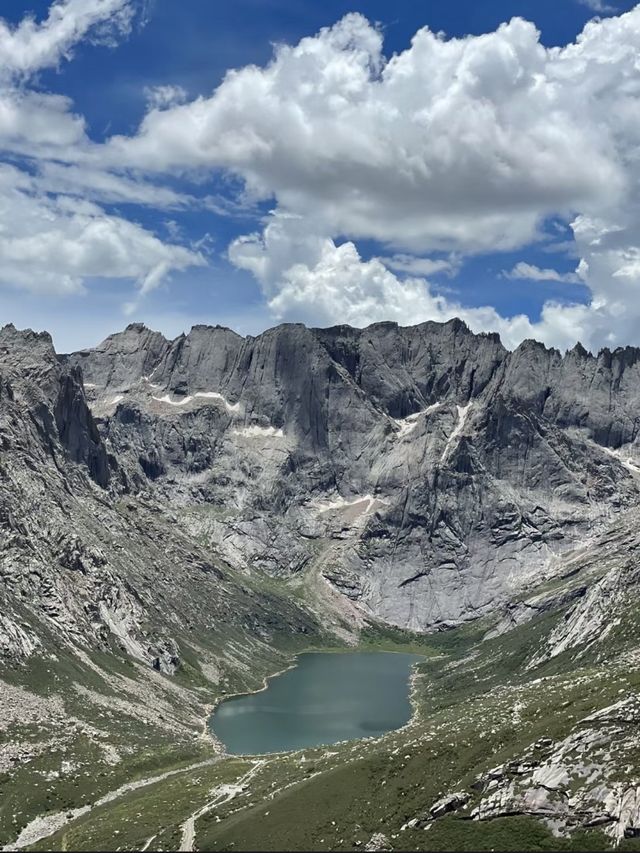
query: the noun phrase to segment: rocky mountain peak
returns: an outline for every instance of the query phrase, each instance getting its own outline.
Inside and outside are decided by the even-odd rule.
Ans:
[[[404,327],[394,323],[310,329],[301,324],[282,324],[254,337],[243,337],[222,326],[199,325],[172,341],[137,324],[94,348],[67,356],[66,366],[80,368],[103,443],[130,489],[152,490],[170,502],[224,506],[227,519],[210,527],[238,569],[287,573],[311,562],[330,584],[384,619],[420,630],[482,612],[548,564],[557,554],[616,510],[636,502],[640,488],[632,465],[616,454],[623,445],[633,457],[639,396],[634,359],[612,356],[611,367],[579,350],[568,356],[530,340],[508,353],[497,335],[474,334],[461,320]],[[328,549],[325,563],[308,549],[315,536],[344,544]],[[64,408],[74,409],[71,388]]]
[[[586,350],[582,343],[578,341],[572,349],[568,351],[567,356],[572,356],[576,358],[583,359],[589,358],[593,359],[592,353]]]
[[[17,357],[24,361],[40,359],[51,362],[57,359],[51,335],[47,332],[39,332],[29,329],[19,330],[12,324],[8,324],[0,328],[0,359],[4,356],[12,363]]]
[[[403,327],[394,323],[310,329],[301,324],[283,324],[254,337],[242,337],[226,327],[199,325],[173,340],[136,323],[96,347],[56,359],[48,337],[36,337],[47,358],[33,360],[23,334],[9,328],[0,334],[11,392],[36,417],[53,458],[62,452],[104,488],[150,491],[171,504],[225,506],[226,517],[210,527],[237,569],[286,573],[312,562],[330,584],[386,620],[420,630],[482,612],[534,573],[543,572],[554,556],[619,509],[636,503],[640,490],[635,459],[640,403],[639,364],[631,349],[612,352],[610,362],[577,349],[565,356],[532,340],[508,353],[497,335],[476,335],[460,320]],[[314,538],[344,543],[326,552],[326,566],[309,547]]]

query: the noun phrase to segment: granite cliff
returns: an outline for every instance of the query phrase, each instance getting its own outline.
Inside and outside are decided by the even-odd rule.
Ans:
[[[198,844],[254,850],[257,829],[270,814],[270,840],[287,850],[368,845],[422,849],[425,829],[442,849],[456,848],[471,822],[489,845],[536,850],[543,830],[568,843],[623,844],[640,833],[637,718],[640,477],[640,350],[632,348],[589,354],[579,345],[565,355],[529,340],[510,353],[495,335],[476,335],[456,320],[403,328],[389,322],[360,329],[285,325],[246,339],[225,328],[200,326],[172,341],[136,323],[88,351],[57,355],[48,334],[0,329],[0,843],[11,849],[52,844],[54,848],[96,849],[112,843],[114,826],[128,850],[156,844],[172,850],[198,829]],[[377,647],[422,649],[429,659],[414,677],[415,714],[409,727],[373,743],[366,740],[300,756],[297,752],[256,763],[222,760],[203,727],[213,702],[237,690],[255,689],[301,649],[359,643]],[[308,818],[291,834],[290,797]],[[207,791],[222,790],[209,823]],[[255,803],[270,802],[256,821]]]
[[[226,328],[198,326],[171,342],[135,323],[93,349],[62,357],[63,364],[83,377],[86,396],[107,454],[118,460],[120,488],[131,493],[146,489],[165,502],[183,507],[186,528],[205,537],[236,569],[283,575],[315,573],[369,614],[402,627],[423,631],[477,617],[556,569],[557,555],[607,524],[616,512],[639,502],[640,464],[636,446],[640,408],[640,350],[630,348],[591,355],[579,345],[565,355],[530,340],[508,353],[496,335],[473,335],[461,321],[402,328],[387,322],[361,330],[345,327],[312,330],[300,325],[281,325],[257,337],[242,338]],[[205,518],[188,511],[197,506],[219,509]]]

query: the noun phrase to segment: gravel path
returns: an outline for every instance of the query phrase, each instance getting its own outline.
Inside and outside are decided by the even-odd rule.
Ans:
[[[23,849],[41,840],[50,836],[72,821],[88,813],[95,808],[111,802],[128,793],[164,780],[179,774],[188,772],[218,763],[224,756],[217,756],[210,759],[193,764],[183,768],[167,771],[158,775],[127,783],[101,797],[94,804],[71,810],[67,810],[48,815],[36,817],[23,829],[17,839],[2,848],[3,852]]]
[[[193,851],[195,839],[195,824],[197,820],[216,806],[226,803],[245,790],[251,777],[265,764],[266,760],[262,759],[255,762],[252,768],[235,783],[231,784],[224,784],[215,789],[213,799],[197,810],[182,824],[182,835],[179,850],[189,852]]]

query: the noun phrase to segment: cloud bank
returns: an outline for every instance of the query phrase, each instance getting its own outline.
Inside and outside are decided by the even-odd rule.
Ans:
[[[11,72],[0,90],[0,144],[38,162],[37,186],[22,172],[5,172],[5,184],[35,221],[69,221],[68,196],[93,199],[81,212],[97,227],[87,228],[86,255],[61,252],[47,268],[60,276],[60,289],[77,289],[84,276],[94,275],[102,251],[106,275],[133,276],[142,290],[154,288],[170,270],[205,262],[191,247],[167,244],[132,223],[111,218],[97,205],[113,196],[169,208],[192,203],[161,184],[168,177],[203,179],[226,172],[242,183],[242,201],[269,201],[275,209],[253,232],[236,238],[227,249],[230,263],[256,276],[273,317],[317,324],[395,319],[404,324],[459,315],[475,329],[498,330],[510,346],[531,335],[563,348],[580,339],[588,348],[640,341],[640,211],[638,202],[640,123],[640,6],[623,15],[589,22],[572,45],[546,48],[533,24],[517,17],[488,34],[451,39],[422,27],[402,53],[385,56],[382,32],[359,14],[353,14],[294,45],[279,45],[270,64],[231,70],[210,96],[188,100],[185,91],[169,85],[148,92],[148,110],[136,133],[94,144],[66,98],[29,89],[22,81],[38,68],[64,59],[78,39],[126,33],[134,7],[128,0],[69,0],[55,4],[43,25],[27,20],[14,30],[0,25],[0,53]],[[501,317],[493,307],[467,308],[434,284],[435,276],[454,276],[468,257],[547,244],[546,223],[552,218],[570,225],[579,265],[569,274],[521,261],[506,273],[516,287],[535,286],[536,280],[586,284],[588,303],[547,302],[539,318]],[[28,270],[19,251],[10,274],[18,284],[26,281]],[[116,241],[118,262],[109,266],[104,246]],[[367,240],[383,247],[377,256],[367,256],[360,246]],[[5,223],[9,242],[25,238],[13,223]],[[42,188],[59,193],[53,201],[41,197]],[[56,232],[64,246],[64,226]]]
[[[171,271],[205,263],[200,255],[183,246],[166,244],[148,230],[122,216],[109,213],[99,202],[124,202],[168,208],[182,203],[182,199],[170,190],[109,170],[88,138],[83,118],[74,114],[71,102],[63,96],[39,91],[32,84],[35,73],[69,59],[75,46],[84,39],[109,45],[128,33],[136,11],[131,0],[63,0],[51,6],[48,16],[41,24],[28,16],[13,29],[0,18],[0,150],[12,160],[0,163],[0,284],[43,294],[71,295],[84,292],[87,279],[121,279],[133,281],[140,295],[158,286]],[[80,160],[89,151],[91,163],[65,165],[67,160]]]
[[[110,156],[153,171],[226,169],[241,177],[250,197],[276,200],[278,219],[265,225],[264,233],[239,239],[230,248],[231,261],[256,274],[277,317],[363,322],[392,316],[411,322],[463,310],[434,295],[426,278],[398,278],[399,266],[359,258],[358,240],[377,240],[397,254],[452,252],[459,256],[520,248],[540,241],[546,218],[559,217],[572,225],[581,271],[555,280],[585,281],[591,293],[589,306],[546,304],[539,322],[501,318],[489,309],[481,314],[492,327],[506,329],[512,341],[525,332],[566,347],[580,337],[590,347],[636,339],[640,310],[638,251],[640,218],[636,201],[639,178],[640,7],[622,16],[589,22],[574,44],[561,48],[544,48],[534,25],[517,17],[486,35],[451,40],[424,27],[415,34],[408,50],[388,58],[384,56],[382,33],[357,13],[293,46],[279,46],[270,65],[231,71],[210,97],[147,113],[135,136],[110,140]]]

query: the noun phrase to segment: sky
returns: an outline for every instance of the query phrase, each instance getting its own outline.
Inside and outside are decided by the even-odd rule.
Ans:
[[[358,2],[295,0],[59,0],[3,1],[0,10],[0,322],[50,331],[59,352],[95,345],[110,333],[138,320],[172,338],[198,323],[227,325],[243,334],[256,334],[280,322],[361,326],[388,319],[404,325],[459,316],[475,331],[497,331],[510,349],[529,337],[564,350],[579,341],[592,351],[640,342],[640,6],[615,0],[407,0]]]

